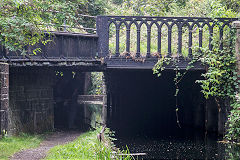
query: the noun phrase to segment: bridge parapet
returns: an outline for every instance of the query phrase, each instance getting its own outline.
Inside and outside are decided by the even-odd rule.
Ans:
[[[194,17],[158,17],[126,16],[97,16],[97,32],[99,36],[98,50],[99,54],[105,57],[112,57],[116,58],[125,57],[132,57],[136,58],[141,57],[148,58],[161,57],[162,55],[175,56],[180,57],[184,55],[185,56],[191,57],[193,52],[194,47],[200,48],[207,47],[212,51],[213,46],[211,42],[213,41],[213,35],[216,34],[221,41],[231,27],[231,23],[238,19],[234,18],[215,18],[217,19]],[[223,42],[220,42],[220,49],[223,49]],[[112,52],[110,47],[109,49],[109,44],[115,48]],[[146,41],[146,46],[142,45],[143,41]],[[110,43],[109,40],[114,41]],[[122,47],[125,49],[121,51]],[[125,34],[122,37],[121,34]],[[133,37],[132,34],[136,34]],[[151,44],[155,42],[155,45]]]
[[[9,62],[9,64],[15,64],[26,65],[21,63],[29,63],[36,62],[42,64],[44,62],[57,65],[68,62],[78,65],[74,62],[86,62],[88,61],[101,62],[104,58],[108,68],[134,68],[151,69],[160,57],[164,56],[183,57],[191,57],[195,47],[198,53],[199,48],[209,48],[211,51],[213,47],[212,41],[214,36],[218,38],[220,43],[220,49],[223,49],[224,45],[222,39],[226,38],[230,30],[232,22],[237,20],[237,18],[217,18],[213,19],[209,18],[191,17],[166,17],[134,16],[97,16],[97,34],[84,34],[64,32],[52,32],[50,39],[53,41],[45,45],[40,45],[26,48],[27,52],[25,55],[21,55],[21,53],[8,51],[0,46],[0,62]],[[42,51],[34,55],[32,52],[34,47],[39,47]],[[188,63],[184,60],[183,66]],[[96,57],[102,58],[97,60]]]
[[[0,53],[0,61],[8,62],[11,64],[17,64],[25,62],[32,63],[41,63],[46,62],[50,63],[63,62],[79,62],[96,61],[95,59],[97,52],[97,46],[98,36],[94,34],[82,34],[78,33],[60,32],[53,32],[50,34],[46,34],[46,38],[50,40],[46,45],[41,44],[35,45],[37,46],[26,47],[27,52],[24,56],[19,52],[15,52],[9,51],[2,47],[1,46]],[[42,51],[35,54],[33,54],[33,49],[37,49],[35,48],[40,48],[41,50]]]

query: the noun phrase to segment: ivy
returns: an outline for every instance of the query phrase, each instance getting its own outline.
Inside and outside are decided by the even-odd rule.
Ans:
[[[236,82],[237,77],[236,66],[236,58],[234,54],[230,48],[226,48],[223,50],[218,49],[220,45],[214,45],[213,49],[212,51],[204,49],[202,49],[203,53],[204,53],[200,58],[200,60],[203,64],[207,66],[206,72],[201,76],[205,78],[203,79],[205,80],[198,80],[195,82],[200,83],[202,89],[202,93],[203,93],[207,100],[210,96],[214,96],[219,98],[224,99],[227,97],[233,99],[235,96],[236,92],[236,88],[238,88],[238,86]]]
[[[206,68],[206,72],[202,74],[203,79],[196,80],[196,83],[199,83],[201,87],[201,91],[206,99],[213,96],[219,108],[220,106],[220,101],[230,101],[230,114],[227,121],[226,126],[227,129],[225,137],[228,140],[233,141],[240,142],[240,99],[238,94],[239,84],[239,77],[237,75],[236,57],[234,51],[234,43],[232,43],[235,38],[235,34],[233,29],[230,29],[224,38],[220,40],[218,36],[216,35],[213,36],[212,46],[214,47],[210,51],[209,48],[194,48],[193,56],[188,65],[183,73],[181,73],[178,64],[179,59],[177,58],[164,56],[160,58],[153,68],[153,74],[157,74],[157,76],[161,76],[161,72],[164,70],[167,65],[173,65],[176,74],[174,79],[176,91],[174,96],[176,97],[176,113],[177,123],[180,128],[180,123],[178,119],[178,114],[179,108],[177,98],[180,88],[177,86],[187,72],[192,68],[196,62],[201,62]],[[219,49],[221,44],[223,45],[223,50]]]
[[[232,110],[231,108],[230,114],[228,118],[227,124],[226,124],[228,128],[227,133],[225,136],[226,139],[231,141],[238,142],[239,144],[240,140],[239,136],[240,134],[240,103],[239,99],[237,100],[232,102],[231,104]]]
[[[236,58],[234,50],[234,44],[232,43],[235,39],[235,35],[234,30],[230,30],[229,34],[222,41],[217,40],[213,40],[212,44],[214,48],[211,50],[202,48],[203,54],[198,58],[202,63],[207,66],[207,71],[203,74],[204,80],[198,80],[195,82],[200,83],[202,89],[201,91],[204,95],[207,100],[211,96],[215,98],[218,107],[220,107],[219,101],[222,100],[226,101],[226,100],[230,102],[230,113],[226,125],[226,131],[225,138],[230,141],[240,142],[240,102],[238,98],[239,84],[237,72]],[[221,41],[223,43],[225,49],[221,50],[219,49]]]

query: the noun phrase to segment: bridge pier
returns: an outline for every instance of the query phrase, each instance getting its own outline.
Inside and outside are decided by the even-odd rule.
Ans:
[[[238,77],[240,77],[240,21],[234,21],[233,23],[233,27],[235,28],[237,32],[236,31],[236,36],[235,49],[235,53],[237,60],[238,75]],[[237,79],[240,80],[239,78]]]
[[[10,70],[9,82],[10,86],[9,97],[10,97],[9,110],[9,124],[8,126],[9,134],[17,134],[21,132],[30,133],[39,133],[52,130],[54,126],[54,114],[53,88],[55,73],[53,69],[46,67],[11,67]]]
[[[233,24],[233,26],[236,30],[236,36],[235,49],[235,53],[237,60],[237,67],[238,71],[237,75],[238,75],[237,81],[239,81],[240,79],[240,21],[234,21]],[[238,96],[237,96],[240,100],[239,93],[240,91],[239,92],[238,90]],[[240,83],[238,83],[239,85],[239,89],[240,90]]]
[[[8,119],[9,111],[9,65],[6,63],[0,63],[0,135],[4,134],[3,131],[8,131],[8,123],[9,117]]]
[[[71,101],[68,96],[72,97],[73,91],[75,92],[75,88],[79,89],[78,95],[87,95],[91,84],[91,67],[88,71],[83,67],[79,66],[79,68],[63,67],[57,67],[59,68],[45,66],[37,67],[39,66],[11,67],[6,63],[0,63],[0,127],[0,131],[6,131],[10,136],[21,132],[30,133],[41,133],[53,130],[55,127],[56,118],[61,118],[61,123],[64,121],[67,123],[70,121],[69,116],[71,111],[69,101]],[[83,117],[86,116],[84,111],[86,111],[86,105],[78,105],[75,115],[75,122],[80,129],[82,127],[78,124],[83,124]],[[58,80],[63,78],[61,75],[57,76],[55,71],[66,71],[71,76],[63,81],[69,81],[63,86],[60,84],[57,85]],[[61,99],[62,106],[58,106],[59,99],[56,96],[54,92],[61,87],[63,97]],[[105,123],[106,117],[106,98],[104,95],[102,113],[103,123]],[[73,80],[73,71],[78,74],[77,78]],[[63,111],[63,103],[67,102]],[[59,110],[60,108],[60,115],[55,115]],[[77,104],[77,99],[73,102]],[[104,94],[106,92],[104,88]]]

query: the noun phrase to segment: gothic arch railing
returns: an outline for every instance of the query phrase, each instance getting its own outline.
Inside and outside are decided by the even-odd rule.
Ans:
[[[196,40],[199,48],[203,47],[203,43],[208,43],[208,47],[210,50],[214,47],[212,46],[213,34],[217,33],[220,39],[222,39],[225,33],[224,27],[231,28],[231,23],[238,18],[215,18],[217,19],[194,17],[152,17],[130,16],[97,16],[97,33],[99,37],[98,44],[98,55],[101,57],[121,57],[120,49],[119,44],[122,43],[125,45],[124,56],[128,56],[130,54],[131,32],[136,32],[135,51],[135,57],[152,57],[152,51],[151,42],[152,38],[156,39],[157,47],[157,53],[161,56],[162,52],[162,48],[165,47],[167,51],[167,55],[172,56],[170,55],[175,54],[178,56],[183,56],[183,43],[187,45],[187,51],[188,56],[191,56],[193,51],[193,41],[195,44]],[[146,36],[145,40],[147,44],[146,47],[146,53],[143,53],[140,46],[142,42],[141,41],[141,30],[144,25],[146,26]],[[111,32],[115,32],[115,38],[114,43],[115,49],[112,51],[109,50],[110,38],[109,33],[111,28]],[[120,39],[120,33],[123,28],[124,25],[125,29],[124,43]],[[168,32],[164,35],[167,35],[166,41],[163,40],[163,32]],[[132,26],[135,26],[135,31],[130,30]],[[183,31],[184,33],[188,32],[188,36],[184,35],[184,40],[183,37]],[[220,49],[223,49],[223,45],[221,41]],[[178,38],[173,42],[173,36]],[[156,32],[155,37],[153,36],[152,32]],[[173,52],[173,47],[178,48]],[[192,36],[197,32],[198,36]],[[167,30],[163,30],[163,27],[167,28]],[[111,24],[115,27],[110,28]],[[204,36],[204,34],[208,34],[208,36]],[[153,26],[156,26],[154,31]]]

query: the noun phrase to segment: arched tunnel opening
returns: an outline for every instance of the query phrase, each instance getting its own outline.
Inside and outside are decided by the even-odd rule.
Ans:
[[[176,90],[174,82],[175,72],[174,70],[165,70],[160,77],[154,76],[151,70],[109,70],[106,75],[108,88],[108,123],[111,128],[116,131],[116,135],[127,136],[138,136],[136,135],[156,137],[175,136],[190,136],[193,134],[197,134],[204,133],[205,129],[205,105],[206,103],[204,98],[200,91],[201,91],[200,85],[194,82],[198,79],[201,79],[201,75],[204,71],[188,71],[179,84],[179,92],[176,100],[175,94]],[[175,111],[178,107],[178,112]],[[175,104],[177,99],[177,105]],[[177,122],[179,119],[179,125]]]

